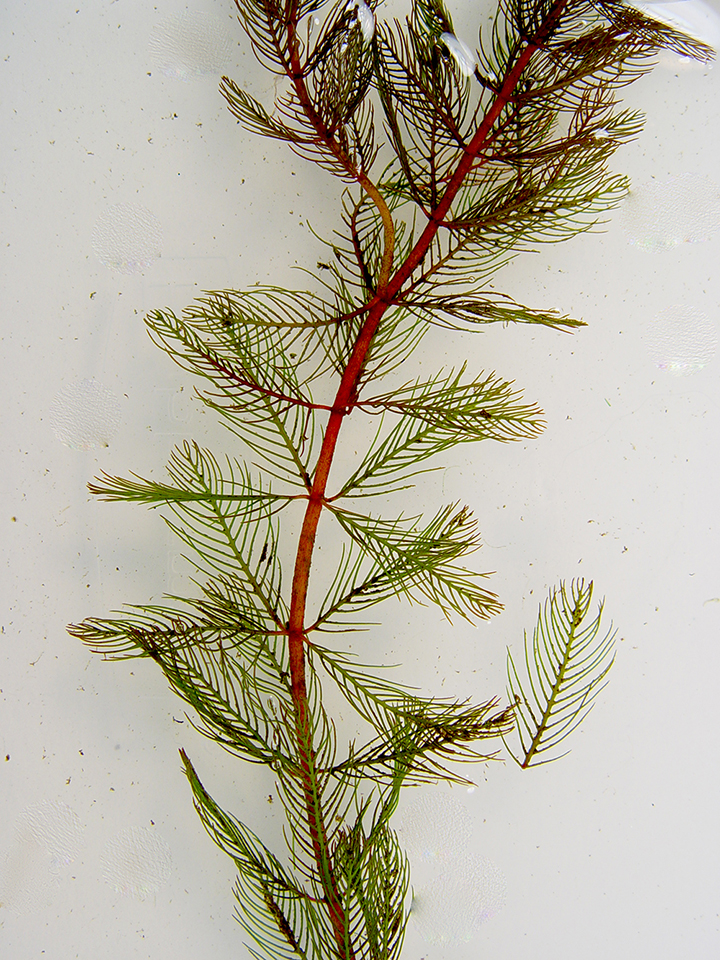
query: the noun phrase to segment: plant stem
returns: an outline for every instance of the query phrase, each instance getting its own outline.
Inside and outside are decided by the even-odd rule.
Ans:
[[[439,202],[428,214],[428,223],[407,258],[391,276],[394,227],[390,213],[376,186],[353,166],[315,111],[305,85],[296,42],[291,42],[291,78],[300,102],[322,141],[336,158],[342,162],[376,205],[383,220],[385,235],[385,249],[377,292],[366,305],[367,315],[341,379],[329,417],[318,458],[299,539],[294,570],[288,629],[289,658],[299,759],[310,833],[341,960],[350,960],[354,955],[348,936],[345,913],[339,899],[317,790],[305,671],[305,615],[311,565],[319,520],[324,506],[327,484],[343,419],[351,412],[357,400],[358,383],[378,326],[404,284],[423,261],[463,182],[487,141],[500,114],[511,101],[519,80],[534,54],[553,31],[568,0],[556,0],[546,19],[532,39],[528,38],[512,69],[508,72]],[[288,37],[294,37],[295,23],[288,24]]]

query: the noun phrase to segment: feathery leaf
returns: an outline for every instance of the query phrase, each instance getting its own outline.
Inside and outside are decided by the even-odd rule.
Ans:
[[[568,589],[563,582],[558,590],[553,590],[540,612],[531,642],[525,637],[525,676],[523,681],[508,649],[508,697],[515,703],[517,732],[520,744],[520,756],[511,754],[522,768],[549,762],[557,756],[540,759],[541,755],[555,751],[558,746],[584,719],[592,708],[595,699],[605,685],[605,679],[614,661],[615,631],[600,632],[603,604],[599,605],[597,615],[587,622],[594,584],[575,579]]]

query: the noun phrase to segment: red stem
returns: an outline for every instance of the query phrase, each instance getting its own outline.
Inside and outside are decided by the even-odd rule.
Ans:
[[[330,413],[317,463],[299,539],[293,578],[288,629],[289,660],[293,698],[296,712],[296,730],[309,826],[339,951],[339,956],[345,960],[354,956],[352,946],[347,943],[346,919],[330,864],[327,837],[313,789],[314,754],[308,705],[305,669],[305,615],[310,572],[318,525],[325,501],[328,480],[343,419],[356,403],[359,380],[379,324],[405,283],[423,261],[463,182],[490,136],[494,124],[512,98],[520,77],[534,54],[551,33],[568,0],[557,0],[538,34],[523,50],[512,69],[506,76],[492,104],[477,130],[437,206],[430,212],[427,225],[407,258],[378,290],[367,306],[367,315],[341,379]],[[291,76],[300,102],[320,139],[340,162],[345,159],[339,146],[323,125],[313,106],[305,86],[295,38],[295,25],[292,19],[288,27],[292,69]],[[368,178],[353,170],[362,187]]]

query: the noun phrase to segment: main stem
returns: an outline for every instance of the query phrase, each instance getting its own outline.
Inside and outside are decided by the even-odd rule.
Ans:
[[[356,179],[375,203],[383,220],[385,231],[385,247],[377,291],[366,306],[366,319],[359,333],[333,402],[318,458],[298,543],[292,586],[288,631],[289,659],[300,771],[305,797],[309,829],[340,958],[352,960],[354,951],[349,939],[345,912],[338,893],[317,786],[311,719],[307,694],[305,663],[305,614],[310,573],[319,520],[324,506],[327,485],[341,427],[356,402],[360,377],[379,324],[404,284],[423,261],[463,182],[486,142],[498,117],[511,100],[519,79],[534,54],[551,34],[568,0],[557,0],[535,37],[527,40],[512,69],[508,73],[470,143],[442,197],[428,216],[428,223],[406,260],[391,275],[394,229],[388,209],[378,190],[363,173],[356,172]],[[319,139],[338,159],[342,149],[323,125],[314,108],[305,86],[296,43],[291,43],[291,79],[306,114],[317,130]],[[288,27],[289,38],[294,39],[295,22]]]

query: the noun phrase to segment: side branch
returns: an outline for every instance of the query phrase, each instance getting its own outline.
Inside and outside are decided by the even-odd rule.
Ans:
[[[439,229],[445,222],[451,206],[474,163],[492,135],[494,125],[505,107],[512,102],[518,82],[533,56],[554,30],[568,0],[558,0],[551,9],[547,19],[535,37],[527,41],[527,45],[519,55],[514,67],[507,73],[492,104],[489,108],[467,148],[439,203],[427,213],[428,223],[408,257],[391,278],[384,293],[388,304],[397,295],[404,284],[423,261]]]
[[[384,234],[384,249],[378,285],[381,290],[387,282],[392,268],[395,240],[395,226],[389,208],[377,187],[362,170],[358,169],[320,117],[313,104],[304,79],[304,71],[300,62],[298,39],[295,30],[296,24],[292,20],[288,25],[288,43],[290,51],[290,65],[289,76],[295,90],[296,95],[305,115],[315,131],[319,142],[324,145],[334,158],[361,187],[374,203],[383,222]]]

